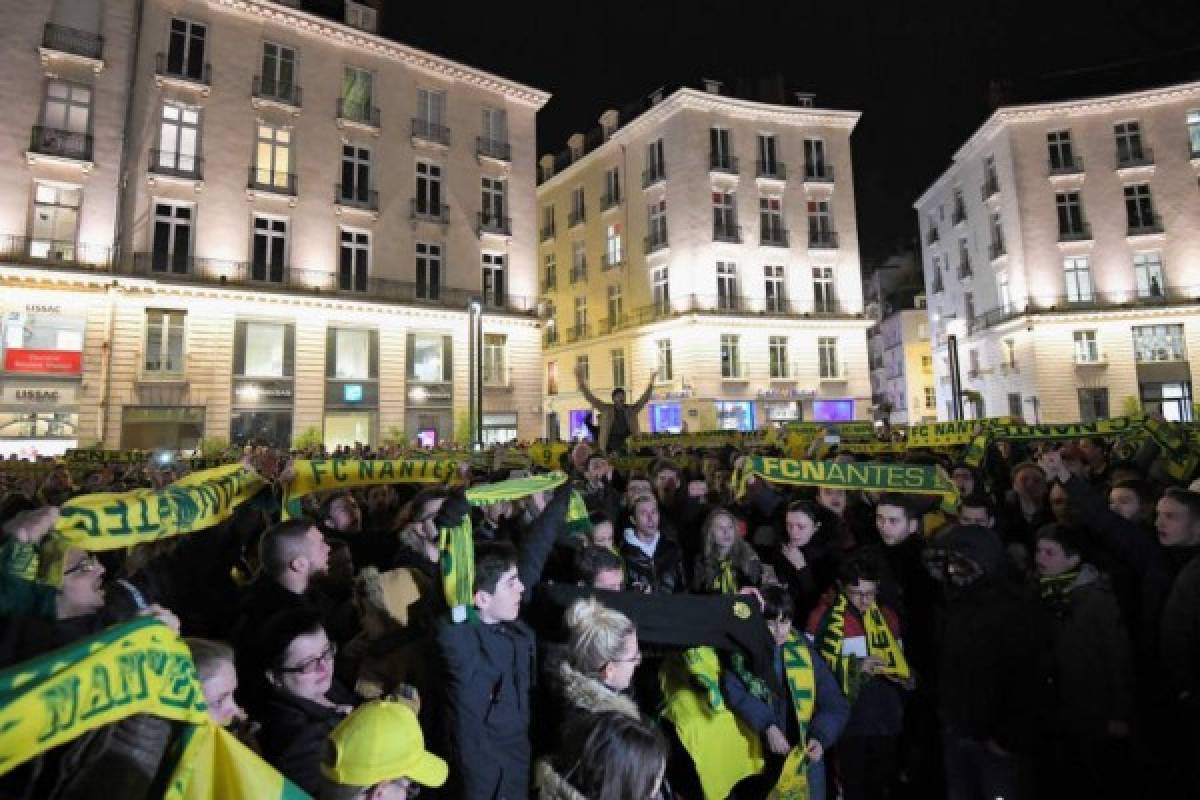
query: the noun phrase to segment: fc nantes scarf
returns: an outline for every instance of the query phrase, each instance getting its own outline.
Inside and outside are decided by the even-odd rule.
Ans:
[[[807,649],[793,632],[782,648],[786,682],[797,722],[799,734],[797,742],[786,758],[777,783],[769,796],[769,800],[809,800],[806,751],[809,727],[815,708],[815,674]]]
[[[849,607],[849,601],[844,593],[839,593],[835,601],[823,618],[815,637],[814,646],[833,672],[845,696],[853,703],[864,681],[864,675],[861,670],[861,659],[843,654],[843,644],[845,636],[845,616]],[[904,680],[910,676],[910,670],[902,650],[887,624],[877,604],[873,604],[863,618],[863,626],[869,655],[879,658],[886,664],[877,674]]]
[[[850,490],[878,491],[939,495],[955,499],[957,491],[942,469],[935,466],[863,462],[844,464],[833,461],[812,461],[785,459],[770,457],[745,457],[732,478],[738,497],[745,496],[748,478],[754,476],[772,483],[802,486],[817,486]]]
[[[299,460],[292,465],[296,475],[285,491],[282,516],[284,520],[301,515],[301,498],[317,492],[366,486],[404,483],[409,484],[448,484],[460,482],[459,469],[463,462],[456,459],[413,459],[396,460],[351,460],[333,459]]]
[[[237,507],[255,495],[265,483],[257,472],[240,464],[233,464],[193,473],[161,489],[142,488],[123,493],[99,493],[80,496],[65,503],[54,529],[41,546],[40,580],[61,586],[63,557],[68,549],[74,547],[89,551],[104,551],[124,548],[208,528],[227,520]]]

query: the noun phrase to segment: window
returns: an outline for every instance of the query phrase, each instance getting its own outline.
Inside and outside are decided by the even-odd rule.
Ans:
[[[665,167],[664,142],[661,138],[647,145],[645,160],[645,167],[643,175],[643,185],[647,186],[665,178]]]
[[[986,156],[984,162],[985,179],[984,192],[984,198],[988,197],[998,190],[998,177],[994,156]]]
[[[494,153],[505,150],[508,143],[507,115],[505,110],[501,109],[485,107],[482,111],[482,137],[489,146],[487,152]]]
[[[1064,267],[1067,301],[1071,303],[1091,303],[1094,298],[1088,257],[1084,256],[1068,257],[1064,259]]]
[[[623,295],[621,286],[617,284],[607,286],[607,305],[610,330],[622,324],[623,320]]]
[[[543,317],[546,323],[545,344],[550,345],[557,344],[558,340],[558,332],[556,315],[557,311],[556,305],[552,302],[547,302],[544,309],[544,313]]]
[[[612,349],[610,352],[610,358],[612,377],[612,388],[624,388],[626,385],[625,362],[625,355],[623,349]]]
[[[190,261],[192,233],[193,209],[190,205],[156,202],[151,264],[153,272],[169,272],[177,274],[187,274],[190,270]]]
[[[1077,392],[1080,411],[1080,422],[1089,423],[1106,419],[1110,417],[1109,407],[1108,390],[1105,386],[1101,388],[1078,388]]]
[[[935,255],[932,259],[932,277],[931,292],[936,293],[944,291],[944,287],[942,273],[941,258]]]
[[[546,395],[554,395],[558,394],[558,369],[556,360],[549,360],[546,365],[547,369],[546,374]]]
[[[1004,360],[1003,364],[1010,368],[1016,368],[1017,364],[1016,360],[1015,341],[1011,339],[1004,339],[1003,344],[1004,352],[1003,356]]]
[[[717,293],[717,307],[721,310],[736,310],[738,306],[737,273],[736,263],[730,262],[724,262],[718,261],[716,265]]]
[[[574,297],[574,327],[576,331],[576,336],[581,337],[587,326],[587,297],[582,295]]]
[[[1124,187],[1124,194],[1128,228],[1131,233],[1160,230],[1160,226],[1154,212],[1149,184],[1136,184]]]
[[[1092,330],[1074,331],[1075,362],[1085,364],[1096,363],[1100,361],[1100,357],[1096,335],[1096,331]]]
[[[759,134],[757,142],[758,148],[758,155],[757,174],[766,177],[784,177],[778,159],[777,138],[771,134]]]
[[[372,352],[375,348],[373,340],[373,331],[360,329],[347,329],[329,328],[327,357],[331,360],[328,375],[337,380],[369,380],[376,377],[376,370],[372,369]]]
[[[92,92],[89,87],[52,80],[47,84],[45,103],[43,111],[42,126],[60,132],[64,131],[86,135],[89,129],[90,105]]]
[[[585,354],[576,356],[576,373],[582,375],[583,381],[590,382],[590,361],[589,356]]]
[[[542,208],[542,217],[541,240],[546,241],[554,236],[555,232],[555,214],[553,205],[547,205]]]
[[[506,218],[506,180],[498,178],[484,177],[481,180],[481,191],[482,225],[486,228],[498,228],[507,230]]]
[[[168,74],[185,77],[197,81],[205,80],[206,72],[204,59],[207,34],[207,27],[202,24],[179,18],[172,18],[171,23],[166,68]]]
[[[932,368],[932,356],[926,355],[921,355],[921,368],[923,372],[931,372]],[[922,338],[928,338],[927,331]]]
[[[416,254],[415,274],[416,280],[416,298],[423,300],[435,300],[439,299],[443,271],[442,266],[442,245],[433,243],[417,242],[415,246]]]
[[[615,223],[607,226],[606,231],[606,243],[605,262],[606,266],[614,266],[624,262],[622,230],[620,223]]]
[[[373,74],[368,70],[351,66],[345,66],[343,74],[339,112],[340,116],[346,119],[373,124],[378,123],[373,103]]]
[[[542,281],[542,287],[543,291],[557,289],[557,277],[556,254],[552,252],[544,254],[544,263]]]
[[[244,327],[244,350],[242,370],[239,374],[248,377],[277,378],[287,377],[291,374],[288,341],[288,326],[283,324],[251,321],[242,323]]]
[[[834,292],[833,273],[833,267],[812,267],[814,302],[814,311],[818,313],[830,313],[836,311],[836,300]]]
[[[972,378],[978,376],[981,370],[979,354],[977,349],[970,349],[968,353],[969,357],[969,374]]]
[[[446,114],[446,91],[422,89],[417,90],[417,102],[416,113],[417,119],[427,124],[429,128],[433,129],[443,126]]]
[[[658,339],[656,343],[657,382],[662,383],[670,382],[673,378],[673,364],[672,343],[670,339]]]
[[[1142,363],[1151,362],[1186,361],[1186,354],[1182,324],[1135,326],[1132,331],[1136,362]]]
[[[604,193],[602,199],[602,207],[606,209],[614,206],[621,202],[620,176],[618,167],[613,167],[605,172],[605,178]]]
[[[283,282],[287,255],[288,231],[288,221],[284,218],[256,214],[253,221],[254,229],[254,237],[252,251],[251,276],[253,280],[279,283]]]
[[[296,54],[295,49],[264,41],[263,50],[261,80],[259,88],[263,96],[291,101],[294,95],[294,84],[296,69]]]
[[[830,172],[827,168],[824,140],[817,138],[806,138],[804,142],[805,166],[805,177],[810,179],[827,177]]]
[[[1139,123],[1135,120],[1114,124],[1114,134],[1116,146],[1118,166],[1139,164],[1146,162],[1146,154],[1143,149]]]
[[[716,127],[711,127],[710,132],[710,168],[736,172],[736,162],[732,155],[731,138],[731,133],[729,129]]]
[[[1070,130],[1050,131],[1047,136],[1049,167],[1051,172],[1073,171],[1076,169],[1072,149],[1072,144]]]
[[[1165,284],[1161,256],[1158,251],[1135,253],[1133,259],[1137,297],[1142,299],[1163,297],[1163,291]]]
[[[720,339],[720,351],[721,377],[727,379],[736,379],[742,377],[740,357],[740,336],[732,334],[721,334]]]
[[[583,187],[578,187],[571,192],[571,210],[569,216],[569,226],[574,226],[582,223],[585,219],[586,213],[585,200],[585,196]]]
[[[953,207],[952,222],[956,224],[965,220],[966,216],[965,204],[961,187],[956,186],[953,190]]]
[[[842,371],[838,359],[837,337],[818,337],[818,354],[819,376],[824,379],[842,377]]]
[[[1008,401],[1008,415],[1021,420],[1023,417],[1022,397],[1020,393],[1008,393],[1007,397]]]
[[[182,311],[173,311],[146,309],[146,334],[143,372],[159,376],[182,375],[184,371],[184,334],[186,313]]]
[[[774,244],[787,245],[786,234],[783,223],[782,203],[779,197],[760,197],[759,201],[760,211],[760,238],[763,244]]]
[[[290,129],[260,123],[257,127],[257,140],[254,183],[258,185],[283,189],[290,189],[293,180],[290,174],[292,133]]]
[[[370,232],[342,228],[340,235],[339,274],[339,289],[345,291],[366,291],[368,287],[368,273],[370,250]]]
[[[415,210],[416,214],[425,217],[440,219],[444,218],[442,203],[442,169],[440,165],[425,161],[416,161],[416,187]]]
[[[347,0],[345,7],[346,24],[352,27],[369,32],[375,32],[377,28],[377,14],[375,9],[363,4]]]
[[[1190,148],[1190,154],[1192,158],[1200,157],[1200,111],[1187,111],[1186,120],[1186,124]]]
[[[975,306],[973,292],[964,292],[964,319],[969,323],[973,321],[975,317]]]
[[[967,238],[960,238],[958,244],[958,254],[959,262],[958,275],[959,279],[964,279],[973,275]]]
[[[667,230],[666,201],[664,199],[648,204],[648,224],[647,251],[649,252],[666,246],[668,241]]]
[[[991,237],[990,250],[990,258],[995,259],[1006,253],[1006,249],[1003,228],[1001,220],[1001,215],[997,212],[993,212],[990,217],[990,233]]]
[[[1168,422],[1192,421],[1192,383],[1186,381],[1156,382],[1140,382],[1139,387],[1141,406],[1144,413],[1161,415]]]
[[[661,315],[668,313],[671,309],[668,267],[664,266],[655,269],[651,272],[653,305],[656,314]]]
[[[810,244],[826,245],[832,243],[834,238],[832,216],[829,202],[825,200],[815,201],[810,200],[807,204],[807,210]]]
[[[587,269],[586,260],[586,249],[584,241],[574,241],[572,244],[572,259],[571,282],[574,283],[586,280],[586,273]]]
[[[1001,311],[1005,313],[1010,313],[1012,309],[1011,295],[1008,272],[998,272],[996,275],[998,297]]]
[[[502,334],[485,334],[483,344],[483,381],[485,385],[507,385],[509,381],[506,366],[506,336]]]
[[[928,410],[932,410],[936,408],[936,393],[934,387],[923,387],[924,397],[924,407]]]
[[[407,341],[408,357],[408,380],[419,383],[447,383],[452,381],[452,336],[434,333],[409,333]]]
[[[337,194],[341,200],[362,204],[370,202],[370,179],[371,153],[369,149],[345,143],[342,148],[341,181]]]
[[[200,110],[168,102],[162,106],[159,137],[159,148],[152,168],[156,168],[190,175],[198,173],[198,165],[200,126]]]
[[[1081,238],[1086,236],[1086,231],[1079,191],[1056,192],[1056,204],[1058,219],[1059,234],[1060,238]]]
[[[736,221],[735,195],[731,192],[712,192],[714,239],[719,240],[731,240],[736,241],[740,239]]]
[[[769,376],[773,379],[786,379],[788,375],[788,340],[786,336],[769,336]]]
[[[483,301],[486,306],[500,308],[506,305],[505,263],[506,255],[498,253],[483,253],[481,257],[482,261],[482,283]]]
[[[30,256],[37,258],[48,258],[56,260],[75,260],[77,226],[82,194],[81,189],[56,186],[39,182],[34,184],[34,204],[30,245]],[[183,255],[183,271],[186,271],[187,263],[186,258],[189,253],[185,247]]]
[[[765,310],[772,313],[784,313],[787,307],[784,286],[784,268],[780,265],[769,265],[764,267]]]

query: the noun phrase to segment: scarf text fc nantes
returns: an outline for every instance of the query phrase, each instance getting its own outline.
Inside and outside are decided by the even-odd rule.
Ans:
[[[284,520],[301,515],[300,499],[315,492],[390,484],[451,484],[461,482],[460,467],[464,462],[454,459],[355,460],[350,459],[296,460],[293,465],[295,477],[285,490],[282,516]]]
[[[228,519],[237,507],[255,495],[265,483],[257,472],[241,464],[233,464],[193,473],[160,489],[137,489],[123,493],[96,493],[73,498],[62,506],[59,520],[41,547],[40,579],[50,584],[61,585],[63,556],[70,547],[96,552],[120,549],[209,528]]]
[[[862,462],[845,464],[833,461],[810,461],[753,456],[745,457],[733,476],[734,486],[739,497],[745,495],[748,477],[754,476],[772,483],[805,486],[819,486],[849,490],[882,491],[923,494],[934,494],[949,498],[957,497],[957,489],[938,466]]]
[[[809,800],[806,747],[808,742],[808,730],[815,708],[815,674],[808,650],[793,632],[782,648],[786,684],[796,718],[799,732],[797,743],[788,754],[775,787],[768,796],[769,800]]]
[[[829,666],[846,697],[853,703],[863,682],[860,659],[842,654],[845,635],[845,616],[849,609],[849,602],[845,593],[839,593],[836,600],[822,619],[814,640],[814,647]],[[867,654],[882,659],[884,666],[875,674],[906,680],[911,673],[903,652],[887,624],[877,604],[872,605],[862,619],[867,646]]]

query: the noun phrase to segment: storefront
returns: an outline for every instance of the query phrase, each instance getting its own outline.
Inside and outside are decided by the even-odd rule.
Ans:
[[[484,412],[482,419],[482,441],[484,446],[505,444],[517,439],[517,412]]]
[[[678,402],[664,402],[660,403],[650,403],[649,410],[650,432],[655,433],[669,433],[676,434],[682,432],[683,424],[683,414],[682,405]]]
[[[755,430],[755,401],[741,400],[734,401],[715,401],[715,405],[718,430],[732,430],[747,432]]]
[[[405,430],[410,441],[417,440],[421,446],[430,447],[454,438],[453,400],[453,341],[450,335],[438,333],[409,332],[406,343],[406,363]]]
[[[205,407],[193,407],[125,406],[122,413],[121,448],[129,450],[148,450],[163,449],[187,453],[197,451],[205,431]]]
[[[0,384],[0,457],[6,458],[14,454],[18,457],[32,459],[44,456],[57,456],[78,445],[78,405],[79,383],[75,381],[20,379],[5,377]]]
[[[378,331],[367,329],[331,328],[327,331],[324,439],[326,449],[333,450],[342,446],[352,447],[357,444],[374,445],[378,437],[379,376]]]
[[[230,440],[234,445],[263,444],[286,448],[291,446],[293,434],[294,388],[294,324],[265,321],[238,320],[235,325],[234,370]]]
[[[587,426],[591,419],[592,411],[589,407],[588,409],[575,409],[569,411],[569,441],[591,441],[592,437],[591,429]]]
[[[813,404],[813,420],[819,422],[832,422],[853,421],[855,417],[855,402],[853,398],[840,398],[836,399],[814,399]]]

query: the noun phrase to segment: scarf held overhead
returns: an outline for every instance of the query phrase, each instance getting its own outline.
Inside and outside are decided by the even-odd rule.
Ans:
[[[957,491],[942,469],[935,466],[865,462],[844,464],[833,461],[810,461],[764,457],[746,457],[734,475],[734,486],[739,497],[746,495],[748,479],[752,476],[773,483],[804,486],[817,486],[850,490],[877,491],[940,495],[946,498],[956,498]]]
[[[461,482],[460,467],[464,463],[456,459],[414,459],[396,460],[353,460],[331,459],[299,460],[293,463],[295,477],[286,488],[283,507],[283,519],[290,519],[301,514],[301,499],[315,492],[388,484],[452,484]]]

